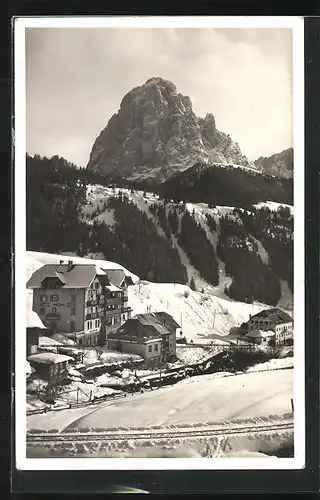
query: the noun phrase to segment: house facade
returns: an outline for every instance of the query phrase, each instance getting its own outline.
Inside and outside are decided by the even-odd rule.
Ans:
[[[54,333],[61,333],[75,341],[78,345],[83,346],[105,345],[108,333],[115,330],[130,317],[131,310],[128,306],[128,285],[130,281],[123,270],[104,270],[92,264],[73,264],[72,260],[65,263],[61,260],[60,264],[47,264],[36,271],[27,283],[27,287],[33,290],[33,311],[37,312],[42,321],[51,328]]]
[[[250,316],[248,323],[248,329],[249,331],[248,336],[252,332],[256,330],[265,331],[270,331],[274,332],[274,341],[276,345],[291,344],[293,343],[293,321],[290,315],[283,311],[279,308],[270,308],[262,311],[254,316]]]

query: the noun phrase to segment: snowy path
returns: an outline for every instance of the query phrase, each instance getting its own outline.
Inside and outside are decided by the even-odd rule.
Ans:
[[[293,295],[291,291],[287,282],[288,281],[280,280],[281,290],[281,297],[277,305],[282,308],[288,311],[292,310],[293,306]]]
[[[254,240],[258,247],[258,252],[263,263],[268,266],[269,264],[269,255],[267,251],[262,244],[261,241],[256,238],[250,233],[251,238]]]

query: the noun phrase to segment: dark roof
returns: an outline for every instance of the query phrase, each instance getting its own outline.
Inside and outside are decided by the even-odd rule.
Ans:
[[[123,284],[123,282],[125,279],[125,274],[123,270],[121,269],[110,270],[106,269],[103,268],[103,270],[106,274],[109,280],[109,284],[112,284],[119,287]]]
[[[69,271],[67,265],[51,264],[46,264],[33,273],[33,274],[27,283],[27,288],[40,288],[44,279],[54,277],[59,279],[63,288],[88,288],[97,274],[97,269],[95,265],[87,264],[79,264],[73,265]]]
[[[150,340],[158,339],[161,340],[161,334],[158,329],[155,325],[145,324],[139,321],[139,319],[135,317],[128,320],[114,332],[110,333],[108,336],[109,339],[122,340],[144,343]]]
[[[175,321],[173,317],[166,312],[164,311],[160,312],[156,312],[154,313],[157,318],[173,333],[175,333],[177,328],[180,328],[180,325]]]
[[[114,333],[109,335],[109,338],[137,341],[137,339],[144,341],[158,338],[161,339],[162,335],[174,333],[179,326],[171,316],[165,312],[158,313],[154,313],[138,314],[128,320],[119,328]]]
[[[255,318],[256,319],[264,319],[262,318],[269,319],[273,324],[277,324],[286,323],[292,321],[292,319],[290,315],[283,311],[279,308],[272,308],[270,309],[266,309],[260,312],[253,316],[252,317],[251,319]]]

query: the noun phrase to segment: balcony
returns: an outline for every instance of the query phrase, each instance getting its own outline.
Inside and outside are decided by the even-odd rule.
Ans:
[[[99,315],[98,313],[93,313],[89,314],[86,314],[85,319],[88,320],[96,319],[100,316]]]
[[[121,312],[121,310],[119,309],[113,309],[111,310],[105,310],[105,316],[106,318],[116,316],[120,316]]]
[[[116,297],[112,298],[107,298],[106,301],[106,305],[118,305],[122,304],[123,301],[121,297]]]

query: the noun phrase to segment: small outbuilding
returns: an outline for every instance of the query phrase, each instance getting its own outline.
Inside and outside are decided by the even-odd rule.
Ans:
[[[40,378],[55,383],[60,381],[66,378],[68,373],[68,366],[75,361],[73,358],[69,356],[50,352],[42,352],[29,356],[27,360]]]
[[[254,329],[256,330],[251,330],[246,336],[248,339],[258,344],[263,345],[267,345],[269,344],[271,340],[273,340],[275,336],[275,332],[274,332],[270,330],[266,331],[258,329]]]

